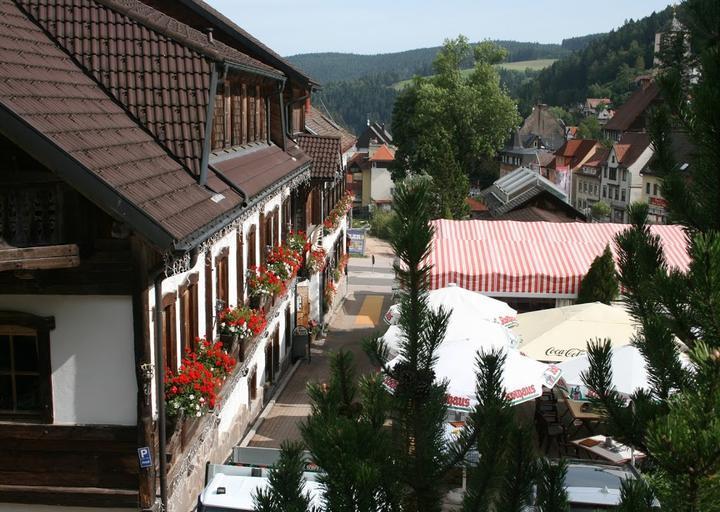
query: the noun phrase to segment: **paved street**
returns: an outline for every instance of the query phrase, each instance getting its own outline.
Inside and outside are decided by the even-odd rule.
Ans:
[[[376,239],[368,239],[365,258],[350,258],[348,267],[349,283],[345,299],[332,318],[327,339],[316,342],[312,350],[312,359],[310,363],[302,362],[283,391],[265,413],[265,417],[248,446],[265,447],[279,447],[284,439],[300,439],[299,424],[310,412],[306,390],[306,384],[311,381],[322,382],[327,380],[329,375],[329,353],[342,348],[349,350],[354,354],[359,374],[374,370],[362,349],[362,339],[376,331],[383,331],[385,327],[382,316],[391,303],[391,293],[394,273],[392,269],[393,254],[387,244]],[[373,268],[371,257],[374,253],[376,262]]]

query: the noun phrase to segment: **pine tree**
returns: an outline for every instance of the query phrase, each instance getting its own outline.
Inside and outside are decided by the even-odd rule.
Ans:
[[[609,246],[607,246],[602,254],[594,259],[586,275],[582,280],[579,287],[577,303],[601,302],[607,304],[609,304],[617,298],[619,291],[616,271],[613,256]]]
[[[539,512],[569,512],[568,495],[564,486],[565,476],[567,472],[567,464],[565,460],[561,459],[557,461],[550,461],[546,459],[542,459],[540,463],[537,493],[537,508]]]
[[[269,487],[265,490],[259,490],[255,496],[255,510],[259,512],[314,512],[314,508],[310,506],[311,500],[309,493],[304,490],[304,479],[303,474],[306,464],[302,444],[287,441],[282,444],[279,462],[273,468],[270,472],[268,478]]]

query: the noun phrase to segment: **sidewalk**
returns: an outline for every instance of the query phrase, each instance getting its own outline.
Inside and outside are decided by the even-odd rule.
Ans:
[[[393,255],[389,245],[377,239],[368,239],[366,258],[349,258],[347,290],[344,302],[332,316],[329,332],[326,340],[318,340],[313,344],[310,364],[302,362],[267,413],[254,436],[249,442],[249,446],[278,448],[285,439],[300,440],[299,424],[310,412],[306,390],[307,382],[325,382],[329,376],[329,353],[342,348],[354,353],[358,374],[367,373],[374,370],[362,349],[362,340],[376,331],[382,332],[386,329],[382,317],[390,305],[394,273],[392,269]],[[373,268],[371,254],[375,254],[375,264]]]

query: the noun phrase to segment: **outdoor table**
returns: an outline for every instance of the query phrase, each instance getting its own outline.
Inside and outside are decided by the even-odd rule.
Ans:
[[[571,424],[576,427],[575,431],[576,435],[583,427],[592,435],[594,433],[590,425],[599,423],[604,419],[603,415],[593,411],[593,409],[589,407],[590,401],[573,400],[565,396],[564,398],[564,402],[566,406],[566,411],[563,415],[563,419],[568,413],[572,418]],[[575,422],[581,422],[578,426]],[[588,403],[588,406],[583,405]]]
[[[612,447],[609,448],[605,446],[606,436],[600,435],[588,437],[571,441],[571,443],[585,450],[591,455],[605,460],[615,464],[621,464],[630,462],[633,457],[636,460],[645,458],[646,456],[642,451],[634,450],[630,447],[615,441],[612,442]]]

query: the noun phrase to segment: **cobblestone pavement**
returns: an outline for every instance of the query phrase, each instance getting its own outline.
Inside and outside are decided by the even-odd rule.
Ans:
[[[348,268],[348,281],[345,288],[345,299],[333,315],[326,339],[316,341],[312,348],[311,362],[302,362],[274,403],[269,405],[264,419],[249,442],[249,446],[278,448],[285,439],[296,440],[300,438],[299,423],[311,412],[305,387],[309,381],[322,382],[329,378],[329,355],[333,350],[346,349],[354,353],[359,375],[374,370],[362,349],[362,340],[376,331],[383,332],[386,328],[382,316],[391,304],[391,294],[394,275],[392,268],[393,254],[388,244],[376,239],[367,239],[366,257],[350,257]],[[376,257],[372,265],[372,255]]]

